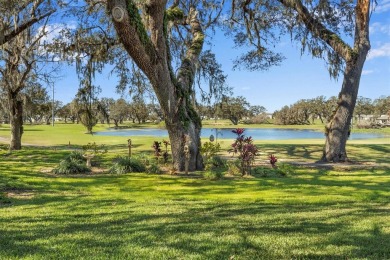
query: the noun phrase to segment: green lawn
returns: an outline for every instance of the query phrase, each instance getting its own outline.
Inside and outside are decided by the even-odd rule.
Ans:
[[[309,168],[297,167],[295,173],[286,177],[271,176],[267,177],[227,178],[216,181],[204,180],[198,172],[190,176],[152,175],[134,173],[121,175],[97,174],[78,176],[58,176],[48,172],[71,150],[91,141],[107,144],[110,151],[102,157],[102,167],[109,167],[115,155],[126,155],[126,137],[102,137],[83,135],[83,127],[61,127],[35,126],[26,128],[24,141],[45,146],[29,146],[9,154],[5,145],[0,146],[0,259],[390,259],[390,194],[389,145],[382,141],[349,144],[348,149],[353,160],[372,163],[363,169],[351,168],[341,169]],[[321,154],[322,142],[294,140],[288,143],[276,142],[258,142],[263,161],[268,153],[274,153],[283,161],[295,161],[314,162]],[[135,138],[134,152],[151,151],[152,138]],[[0,136],[7,136],[4,130],[0,130]],[[227,139],[222,146],[230,145]]]

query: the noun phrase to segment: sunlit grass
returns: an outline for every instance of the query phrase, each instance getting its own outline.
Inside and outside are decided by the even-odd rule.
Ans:
[[[371,168],[360,170],[336,170],[297,168],[295,174],[286,177],[248,178],[229,178],[214,182],[195,177],[189,178],[166,175],[129,174],[119,175],[56,176],[41,170],[54,166],[63,155],[64,151],[30,148],[23,151],[0,155],[0,193],[4,199],[0,201],[0,259],[173,259],[233,259],[350,258],[386,259],[390,257],[390,229],[388,224],[390,220],[390,174],[387,168]]]
[[[5,145],[0,145],[0,259],[390,259],[390,171],[388,167],[390,147],[386,139],[348,141],[349,158],[365,167],[361,168],[311,168],[297,167],[295,173],[286,177],[271,176],[267,177],[233,178],[227,177],[217,181],[204,180],[199,172],[189,176],[133,174],[116,175],[100,174],[65,176],[54,175],[50,172],[67,154],[89,142],[107,145],[108,153],[100,156],[101,168],[107,169],[118,155],[128,155],[127,137],[86,135],[83,126],[70,124],[54,126],[26,126],[22,142],[35,145],[24,146],[22,150],[9,153]],[[267,154],[274,153],[281,162],[314,162],[321,157],[324,140],[284,140],[280,141],[255,141],[261,153],[257,163],[267,163]],[[151,144],[157,137],[131,137],[133,141],[133,151],[135,155],[142,153],[152,154]],[[233,140],[222,140],[223,155],[229,157],[227,150]],[[0,131],[0,136],[7,137],[9,129],[2,127]],[[94,130],[104,130],[107,126],[99,125]]]

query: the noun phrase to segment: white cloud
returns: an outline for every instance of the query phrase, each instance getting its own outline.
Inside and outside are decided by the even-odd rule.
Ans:
[[[373,70],[363,70],[362,73],[362,75],[368,75],[374,72]]]
[[[371,24],[369,30],[370,30],[370,34],[383,33],[383,34],[390,35],[390,24],[384,24],[377,22]]]
[[[39,28],[38,30],[39,34],[45,33],[43,34],[46,34],[42,37],[41,42],[52,43],[55,38],[59,37],[62,31],[66,29],[72,30],[76,28],[77,24],[76,22],[72,21],[71,21],[66,24],[55,23],[46,25]]]
[[[390,10],[390,0],[384,0],[382,1],[378,1],[378,5],[375,8],[375,12],[380,13],[386,12]]]
[[[368,55],[367,60],[369,60],[380,57],[389,57],[390,59],[390,43],[386,43],[378,48],[372,49],[370,51]]]

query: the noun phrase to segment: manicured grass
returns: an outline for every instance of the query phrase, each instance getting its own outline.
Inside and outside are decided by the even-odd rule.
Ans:
[[[335,170],[297,168],[295,174],[283,178],[274,176],[266,178],[238,178],[210,181],[200,178],[163,175],[130,174],[120,175],[56,176],[41,171],[55,165],[66,152],[35,148],[29,148],[11,154],[1,153],[0,176],[0,259],[232,259],[285,259],[298,258],[314,259],[318,258],[337,259],[388,259],[390,255],[390,174],[387,168],[371,168],[363,170]]]
[[[135,174],[113,175],[101,173],[97,174],[65,176],[55,175],[50,172],[67,154],[89,142],[107,145],[109,151],[100,158],[102,168],[107,169],[113,162],[114,157],[127,154],[127,137],[111,137],[84,135],[84,127],[70,124],[55,126],[26,126],[23,142],[41,146],[26,146],[20,151],[7,152],[6,145],[0,145],[0,259],[390,259],[390,171],[388,167],[390,148],[386,140],[348,142],[349,158],[367,166],[363,168],[311,168],[297,167],[294,174],[284,177],[272,176],[266,177],[226,178],[216,181],[204,180],[199,173],[183,176]],[[275,153],[281,162],[314,162],[321,157],[323,140],[291,140],[287,141],[257,141],[261,154],[258,162],[266,162],[268,153]],[[151,145],[155,137],[132,137],[134,153],[152,153]],[[8,136],[7,128],[0,128],[0,137]],[[226,151],[232,140],[223,140],[222,146]],[[107,126],[98,126],[96,130],[103,129]]]

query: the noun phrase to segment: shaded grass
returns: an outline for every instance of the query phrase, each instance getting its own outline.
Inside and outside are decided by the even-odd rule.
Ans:
[[[0,193],[12,203],[5,204],[0,202],[0,259],[225,259],[325,259],[345,259],[349,258],[386,259],[390,258],[390,169],[338,170],[297,168],[296,173],[285,178],[241,178],[210,181],[199,178],[183,178],[175,176],[136,174],[114,175],[59,176],[40,172],[43,168],[52,167],[69,151],[59,149],[53,150],[31,147],[11,154],[0,153]],[[263,145],[262,149],[279,149],[298,157],[308,152],[306,147],[295,147],[277,145],[271,148]],[[388,146],[370,147],[364,149],[371,149],[384,157]],[[103,160],[108,165],[113,155],[108,154]],[[308,159],[315,155],[308,153]]]

